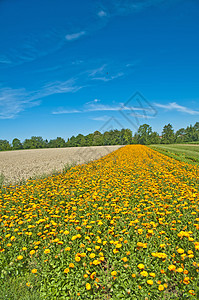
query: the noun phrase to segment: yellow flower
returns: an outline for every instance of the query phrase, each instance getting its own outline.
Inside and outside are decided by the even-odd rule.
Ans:
[[[76,256],[75,259],[76,262],[78,262],[82,259],[78,256]]]
[[[159,285],[158,289],[159,291],[163,291],[164,290],[164,286],[163,285]]]
[[[112,276],[116,276],[117,275],[117,271],[112,271],[111,274]]]
[[[45,249],[44,252],[46,254],[50,253],[50,249]]]
[[[91,287],[90,283],[86,283],[86,289],[89,290],[91,289]]]
[[[121,259],[124,261],[122,262],[127,262],[129,260],[125,257]]]
[[[180,248],[176,251],[180,254],[183,254],[184,252],[185,251],[181,248]]]
[[[154,278],[155,278],[156,274],[154,273],[149,273],[150,276]]]
[[[183,272],[183,268],[179,268],[176,270],[178,273],[182,273]]]
[[[38,273],[37,272],[37,269],[33,269],[30,271],[34,274]]]
[[[136,277],[136,274],[133,273],[131,276],[134,278]]]
[[[140,269],[144,269],[145,268],[144,264],[138,264],[138,268]]]
[[[175,265],[171,265],[167,268],[171,271],[175,271],[176,268]]]
[[[88,256],[91,258],[95,258],[96,255],[94,254],[96,253],[92,253]]]
[[[23,258],[22,254],[21,256],[20,254],[17,258],[17,260],[22,260]]]
[[[74,268],[74,264],[72,263],[70,263],[69,266],[70,268]]]
[[[65,250],[66,251],[70,251],[71,248],[70,247],[66,247]]]
[[[31,250],[30,252],[30,256],[31,255],[35,254],[35,250]]]
[[[66,274],[69,272],[69,268],[67,268],[64,270],[64,274],[65,272]]]
[[[147,284],[152,285],[153,285],[153,280],[147,280]]]
[[[140,274],[145,277],[149,276],[148,275],[148,272],[144,271],[143,270]]]

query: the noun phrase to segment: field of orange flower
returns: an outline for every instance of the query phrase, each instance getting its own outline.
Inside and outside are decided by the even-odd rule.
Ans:
[[[76,166],[61,174],[43,179],[28,181],[26,185],[20,186],[10,186],[0,191],[0,269],[1,273],[0,286],[4,281],[17,276],[27,278],[26,288],[31,290],[36,286],[39,290],[42,299],[179,299],[196,299],[199,295],[198,277],[199,271],[199,248],[198,231],[199,227],[198,206],[199,195],[198,184],[198,167],[179,162],[144,146],[132,145],[121,148],[96,161],[84,165]]]

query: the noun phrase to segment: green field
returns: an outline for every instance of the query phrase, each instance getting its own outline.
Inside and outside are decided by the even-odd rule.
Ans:
[[[150,145],[149,147],[155,150],[176,159],[180,161],[183,161],[188,163],[197,164],[199,163],[199,145],[195,144],[160,144],[156,145]]]

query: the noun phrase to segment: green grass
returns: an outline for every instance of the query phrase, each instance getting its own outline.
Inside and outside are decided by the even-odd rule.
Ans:
[[[17,276],[15,279],[7,277],[3,284],[3,285],[0,286],[0,300],[41,300],[41,298],[38,290],[36,287],[36,282],[34,282],[35,286],[32,285],[28,286],[25,284],[29,282],[28,278],[20,277]]]
[[[149,146],[150,148],[168,156],[183,162],[194,164],[199,164],[199,145],[179,144],[160,144],[156,145],[151,145]]]

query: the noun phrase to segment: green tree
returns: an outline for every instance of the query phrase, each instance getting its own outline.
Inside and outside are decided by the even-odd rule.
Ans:
[[[11,150],[11,146],[7,140],[0,140],[0,151],[6,151]]]
[[[12,142],[12,149],[14,150],[18,150],[23,149],[23,146],[21,142],[18,138],[14,138]]]
[[[160,139],[159,134],[156,132],[152,132],[150,136],[150,144],[159,144],[161,140]]]
[[[126,144],[131,144],[132,142],[132,131],[129,129],[122,129],[121,132],[121,144],[128,145]]]
[[[175,139],[174,131],[172,126],[169,122],[169,124],[164,126],[163,129],[162,134],[162,138],[161,143],[166,144],[170,144],[174,143]]]
[[[141,144],[145,145],[150,144],[150,139],[152,131],[151,125],[150,127],[148,124],[142,124],[144,125],[140,125],[140,127],[138,129],[138,143]]]
[[[185,140],[186,130],[184,128],[180,128],[182,129],[177,130],[175,134],[175,142],[178,143],[183,143]]]
[[[93,135],[93,146],[98,146],[103,145],[104,142],[103,138],[103,134],[101,132],[97,131],[95,131]]]

